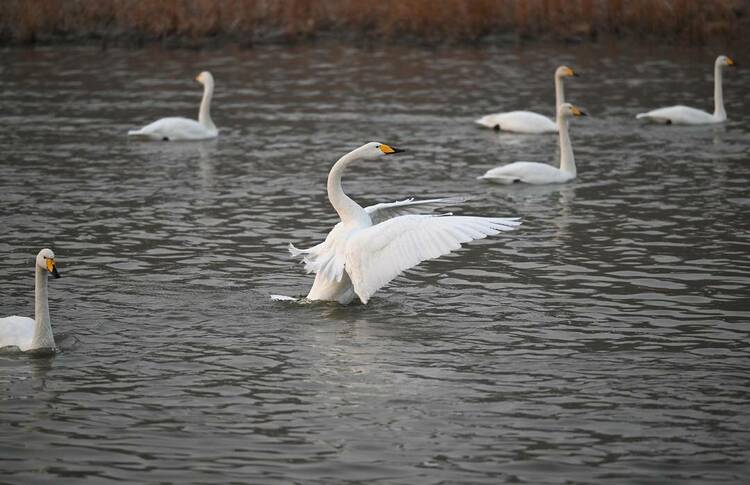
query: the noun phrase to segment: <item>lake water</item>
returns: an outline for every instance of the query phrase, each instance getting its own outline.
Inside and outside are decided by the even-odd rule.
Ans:
[[[633,118],[641,110],[681,103],[712,110],[714,50],[539,45],[524,48],[358,49],[331,45],[208,50],[48,48],[2,50],[0,68],[0,315],[33,315],[33,257],[43,246],[55,249],[62,279],[50,281],[51,318],[60,350],[55,356],[0,352],[0,483],[292,483],[497,484],[747,483],[750,476],[750,87],[745,69],[726,70],[724,86],[729,123],[708,128],[644,127]],[[463,194],[473,198],[452,211],[462,214],[524,217],[521,229],[470,244],[454,255],[420,265],[376,294],[368,305],[302,304],[270,301],[269,294],[305,295],[313,280],[286,251],[288,241],[305,248],[320,241],[337,219],[324,194],[327,171],[338,157],[372,139],[410,150],[400,156],[354,166],[345,175],[345,190],[362,203]],[[553,69],[564,62],[582,74],[566,83],[568,97],[592,115],[570,125],[580,178],[561,187],[496,186],[475,179],[488,169],[518,159],[556,162],[557,137],[499,134],[474,126],[473,119],[490,112],[524,108],[553,114]],[[192,80],[203,69],[217,77],[212,116],[222,132],[217,141],[191,143],[134,142],[125,133],[163,116],[196,116],[202,88]]]

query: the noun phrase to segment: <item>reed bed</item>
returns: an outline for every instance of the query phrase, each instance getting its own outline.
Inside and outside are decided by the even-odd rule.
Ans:
[[[133,43],[174,41],[197,45],[212,41],[224,41],[251,44],[261,42],[290,42],[319,37],[340,37],[347,40],[412,41],[430,43],[459,42],[475,42],[500,36],[512,39],[529,38],[589,39],[604,35],[656,38],[678,42],[700,43],[737,38],[746,31],[750,2],[746,0],[3,0],[0,10],[0,43],[35,43],[99,41]]]

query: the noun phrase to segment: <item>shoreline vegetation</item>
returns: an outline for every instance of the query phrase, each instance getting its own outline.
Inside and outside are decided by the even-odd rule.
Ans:
[[[155,43],[175,47],[199,47],[230,43],[248,46],[259,44],[282,44],[334,38],[354,43],[381,42],[393,43],[406,42],[429,45],[471,43],[514,43],[524,40],[548,39],[573,42],[594,41],[601,36],[699,45],[717,42],[741,44],[750,37],[750,0],[3,0],[0,10],[0,45],[59,44],[95,44],[137,47]]]

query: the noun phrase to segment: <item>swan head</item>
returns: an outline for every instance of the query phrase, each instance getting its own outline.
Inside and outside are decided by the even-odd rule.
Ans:
[[[406,150],[395,148],[382,142],[369,142],[356,150],[358,156],[363,159],[373,160],[382,156],[389,155],[402,152]]]
[[[214,81],[213,77],[211,73],[207,71],[202,71],[204,72],[199,73],[195,80],[200,83],[204,85],[213,85]]]
[[[558,108],[559,115],[565,118],[577,117],[584,116],[588,116],[588,114],[580,108],[570,103],[561,103]]]
[[[555,73],[555,77],[559,78],[566,77],[575,77],[579,76],[573,69],[567,66],[560,66],[556,69]]]
[[[716,65],[723,67],[726,66],[736,67],[736,63],[733,59],[729,57],[724,55],[719,55],[715,61]]]
[[[60,276],[57,270],[55,259],[55,256],[52,250],[47,248],[43,248],[38,254],[36,258],[36,262],[37,266],[47,271],[52,274],[54,278],[59,278]]]

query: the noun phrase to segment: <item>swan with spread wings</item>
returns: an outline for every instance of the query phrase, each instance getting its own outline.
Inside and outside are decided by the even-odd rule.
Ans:
[[[299,249],[289,244],[291,254],[303,258],[307,272],[316,273],[315,281],[306,299],[334,301],[347,305],[356,298],[366,304],[373,294],[401,273],[425,260],[437,258],[460,248],[461,244],[514,229],[522,223],[516,218],[504,218],[461,216],[429,213],[436,208],[461,202],[462,198],[448,198],[417,201],[410,199],[389,203],[382,203],[363,208],[343,192],[341,181],[343,170],[355,160],[373,160],[403,151],[380,142],[370,142],[340,158],[330,170],[327,183],[328,198],[341,220],[330,232],[323,242],[309,249]]]

